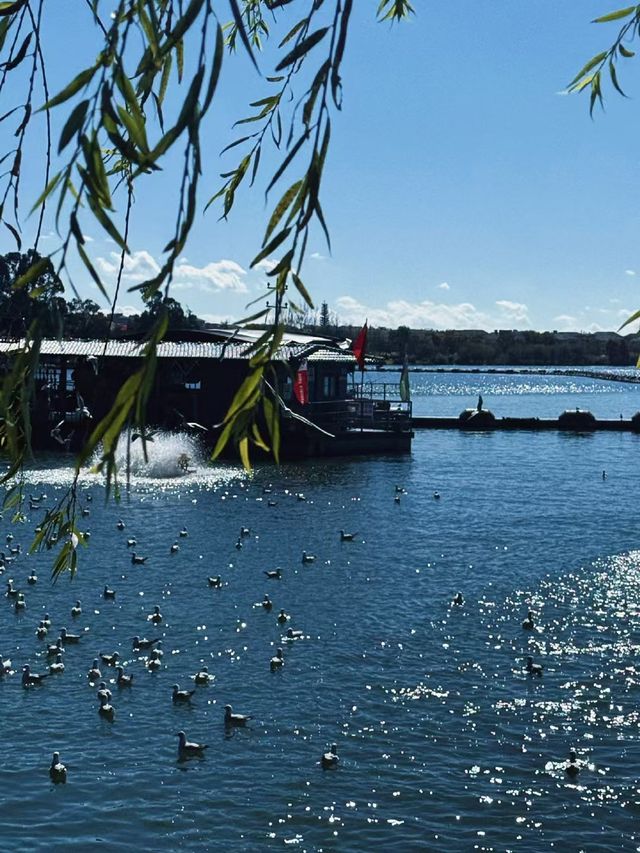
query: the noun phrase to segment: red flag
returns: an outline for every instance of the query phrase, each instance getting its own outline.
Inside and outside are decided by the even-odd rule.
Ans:
[[[351,348],[360,370],[364,370],[368,328],[368,321],[365,321],[364,325],[353,342]]]
[[[301,362],[301,363],[295,378],[293,388],[294,394],[296,398],[301,405],[305,405],[309,402],[308,385],[308,376],[307,361],[305,360]]]

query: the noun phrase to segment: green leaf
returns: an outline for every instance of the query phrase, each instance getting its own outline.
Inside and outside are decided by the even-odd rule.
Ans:
[[[292,64],[305,55],[323,39],[328,31],[330,27],[324,27],[317,30],[297,44],[278,64],[274,70],[278,71],[282,70]]]
[[[595,67],[606,59],[607,55],[607,51],[604,51],[591,58],[569,84],[569,88],[572,88],[581,78]]]
[[[621,19],[627,17],[633,13],[638,11],[638,7],[634,5],[604,15],[593,20],[592,23],[605,23]]]
[[[301,295],[309,307],[313,310],[314,305],[310,295],[307,290],[302,281],[296,273],[292,269],[291,275],[297,290]]]
[[[634,321],[640,318],[640,310],[637,310],[630,316],[625,320],[623,324],[619,327],[618,332],[619,332],[628,325]]]
[[[50,263],[50,259],[47,257],[43,257],[30,266],[25,272],[13,282],[12,287],[15,291],[23,288],[38,278],[48,267]]]
[[[236,0],[229,0],[235,24],[244,47],[248,54],[255,68],[259,73],[259,69],[250,44],[244,24],[241,11]]]
[[[263,244],[268,240],[273,231],[280,221],[292,203],[303,183],[302,178],[290,186],[286,191],[274,209],[269,221],[264,237]]]
[[[216,45],[211,73],[201,110],[202,114],[206,113],[214,96],[220,74],[224,52],[224,39],[221,27],[218,23],[216,34]]]
[[[58,154],[62,151],[71,140],[74,135],[81,129],[89,106],[89,100],[85,99],[76,105],[66,122],[61,133],[58,148]]]
[[[628,58],[635,56],[635,52],[633,50],[626,48],[623,44],[619,44],[618,47],[619,52],[623,57]]]
[[[609,65],[609,69],[611,81],[613,86],[623,97],[627,97],[626,95],[620,86],[617,79],[617,75],[614,63],[610,59]]]
[[[10,71],[14,69],[22,62],[26,55],[33,33],[29,33],[24,40],[21,46],[13,59],[4,64],[5,71]]]
[[[292,228],[287,227],[278,233],[261,251],[253,260],[249,266],[253,267],[263,260],[280,245],[288,236]]]
[[[51,99],[46,102],[39,110],[47,110],[64,102],[74,95],[91,81],[97,69],[97,66],[93,66],[82,71],[59,93]]]

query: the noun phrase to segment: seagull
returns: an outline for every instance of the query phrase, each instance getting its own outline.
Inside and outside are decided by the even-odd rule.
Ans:
[[[42,620],[36,630],[36,635],[39,639],[43,639],[47,636],[48,630]]]
[[[60,636],[56,641],[56,643],[48,646],[46,652],[48,657],[52,657],[59,654],[63,654],[65,650],[63,644],[62,638]]]
[[[163,618],[158,605],[154,605],[154,613],[148,615],[147,620],[152,622],[154,624],[158,624],[162,622]]]
[[[14,581],[12,577],[7,580],[7,588],[6,595],[9,597],[17,597],[18,591],[14,586]]]
[[[148,557],[144,557],[136,555],[136,553],[132,551],[131,563],[135,565],[142,565],[146,563]]]
[[[133,649],[138,650],[151,649],[156,643],[160,641],[160,638],[151,639],[143,638],[139,638],[136,634],[132,640]]]
[[[176,553],[179,551],[180,547],[177,542],[174,542],[170,547],[170,553]]]
[[[288,628],[286,634],[287,639],[293,640],[300,639],[304,637],[304,632],[301,630],[295,630],[291,628]]]
[[[100,697],[100,705],[98,709],[99,715],[110,721],[113,721],[115,714],[115,710],[113,706],[109,704],[109,700],[103,693]]]
[[[116,525],[116,528],[120,531],[124,530],[126,525],[125,524],[121,519],[119,519]]]
[[[106,665],[115,667],[119,658],[119,653],[116,651],[111,654],[100,653],[100,658]]]
[[[569,776],[573,778],[579,774],[580,770],[577,760],[576,752],[572,749],[569,754],[569,759],[565,766],[565,771]]]
[[[88,678],[92,681],[98,681],[101,677],[101,673],[99,668],[98,659],[96,658],[93,662],[92,666],[87,674]]]
[[[19,592],[17,597],[14,603],[14,607],[16,611],[26,609],[26,602],[24,594],[25,593]]]
[[[179,532],[179,536],[184,538],[188,536],[188,531],[185,525]]]
[[[339,757],[337,753],[337,744],[331,744],[330,750],[322,755],[321,764],[324,769],[336,769],[339,763]]]
[[[221,576],[208,576],[208,585],[213,588],[222,588],[222,581]]]
[[[352,532],[347,532],[341,528],[340,533],[340,541],[354,541],[354,539],[357,534]]]
[[[122,666],[117,666],[116,669],[117,673],[118,673],[116,681],[118,687],[131,687],[133,680],[133,674],[125,674]]]
[[[186,690],[180,690],[178,683],[173,685],[172,699],[174,704],[179,704],[190,703],[192,695],[194,694],[195,690],[190,691]]]
[[[176,733],[179,738],[179,744],[178,749],[180,758],[185,758],[189,757],[202,756],[204,750],[209,747],[205,744],[200,744],[196,742],[187,741],[186,736],[184,731],[180,731]]]
[[[272,672],[273,672],[283,667],[284,663],[283,651],[282,648],[278,648],[275,656],[271,658],[270,663],[270,668]]]
[[[99,684],[98,689],[96,695],[101,702],[103,697],[108,701],[111,699],[112,695],[111,691],[107,687],[106,683],[102,680]]]
[[[51,675],[57,674],[61,674],[64,672],[65,666],[62,659],[62,654],[57,654],[55,662],[49,665],[49,671]]]
[[[137,540],[134,538],[129,538],[126,543],[128,548],[135,547],[136,543],[137,545]]]
[[[32,570],[30,574],[27,579],[27,583],[31,585],[33,585],[37,583],[37,575],[35,574],[35,570]]]
[[[252,715],[246,715],[235,713],[233,711],[232,706],[228,704],[224,706],[225,715],[224,720],[226,726],[245,726],[248,721],[252,719]]]
[[[240,528],[240,537],[244,538],[245,537],[249,537],[250,535],[250,529],[247,527],[245,527],[244,526]]]
[[[527,660],[526,668],[529,674],[532,676],[542,677],[543,673],[543,668],[542,664],[534,663],[532,657],[528,655]]]
[[[270,571],[264,571],[264,574],[270,579],[281,579],[282,575],[281,576],[281,571],[278,567],[278,569]]]
[[[241,550],[243,546],[243,544],[240,538],[238,538],[235,544],[235,547],[237,550]]]
[[[157,670],[162,666],[160,659],[154,657],[150,657],[146,664],[147,669],[152,672]]]
[[[277,618],[277,620],[280,624],[284,624],[288,621],[290,617],[289,616],[285,611],[284,609],[281,609],[279,614]]]
[[[534,624],[533,613],[529,609],[526,619],[522,623],[522,628],[525,630],[534,630]]]
[[[305,551],[303,551],[301,560],[302,564],[309,564],[315,562],[316,558],[316,556],[312,554],[309,554]]]
[[[80,616],[82,612],[82,610],[80,600],[77,600],[75,606],[71,608],[71,613],[72,617],[76,618]]]
[[[261,603],[263,608],[268,611],[271,611],[273,604],[268,595],[269,594],[265,594],[265,595],[262,602]]]
[[[8,659],[3,659],[0,653],[0,677],[11,672],[11,660],[7,658]]]
[[[60,638],[64,644],[68,643],[70,644],[74,644],[78,643],[80,639],[80,635],[72,634],[68,633],[65,627],[60,628]]]
[[[205,685],[215,678],[213,675],[209,674],[207,666],[203,666],[201,670],[195,674],[194,678],[196,685]]]
[[[398,494],[394,496],[394,502],[397,502],[395,503],[400,504],[400,495]]]
[[[43,674],[31,673],[29,664],[25,664],[23,667],[22,682],[23,687],[35,686],[39,686],[43,683],[44,679],[48,677],[48,674]]]
[[[54,784],[65,784],[67,780],[67,770],[64,764],[60,763],[60,757],[59,752],[54,752],[49,770],[49,774],[51,779]]]
[[[164,653],[161,647],[162,645],[162,641],[158,639],[157,643],[157,647],[152,649],[150,653],[150,656],[159,660],[163,657]]]
[[[455,605],[460,606],[464,604],[464,598],[461,592],[457,592],[452,601],[452,605]]]
[[[437,490],[433,492],[433,497],[435,500],[439,500],[441,496],[440,497],[440,493]]]
[[[50,617],[48,613],[45,613],[45,614],[42,621],[44,622],[45,627],[49,628],[51,626],[51,622]]]
[[[103,598],[105,599],[109,599],[114,600],[116,596],[116,594],[115,590],[110,588],[106,585],[105,586],[103,592]]]

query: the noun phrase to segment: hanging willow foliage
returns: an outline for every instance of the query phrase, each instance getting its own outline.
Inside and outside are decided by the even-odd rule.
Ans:
[[[27,205],[37,222],[31,249],[38,258],[46,211],[54,222],[59,245],[19,276],[12,286],[38,296],[37,280],[48,264],[64,275],[77,295],[68,267],[74,255],[115,311],[125,259],[129,253],[129,218],[137,184],[160,170],[170,155],[180,151],[182,167],[174,175],[177,199],[160,271],[135,287],[145,300],[169,294],[175,263],[184,251],[197,211],[219,205],[222,218],[230,215],[239,186],[254,183],[266,144],[280,150],[280,164],[268,180],[268,196],[278,193],[252,266],[277,251],[280,260],[270,272],[274,313],[264,335],[252,347],[248,374],[229,407],[214,454],[219,454],[230,441],[237,447],[244,464],[249,467],[251,443],[270,450],[279,459],[279,411],[263,389],[275,379],[273,361],[283,335],[282,313],[285,293],[290,288],[302,303],[314,304],[303,282],[302,269],[310,226],[316,222],[330,241],[320,199],[321,182],[330,144],[332,113],[342,107],[341,71],[353,5],[352,0],[121,0],[112,11],[98,0],[85,0],[83,8],[94,24],[97,48],[95,60],[85,68],[76,68],[70,81],[58,92],[50,92],[47,74],[44,0],[0,1],[0,95],[7,106],[0,118],[6,144],[0,155],[0,222],[21,250],[23,217],[21,178],[28,136],[37,115],[44,114],[45,129],[41,194]],[[142,364],[123,384],[110,411],[96,426],[75,462],[75,477],[67,495],[47,515],[32,548],[58,547],[54,575],[75,569],[82,536],[75,524],[76,487],[82,466],[97,453],[97,468],[105,473],[108,492],[118,492],[117,445],[127,427],[146,437],[146,404],[154,381],[157,348],[167,329],[167,317],[161,315],[145,340]],[[260,49],[276,27],[287,31],[278,43],[271,75],[256,78],[263,91],[250,105],[251,113],[235,123],[244,133],[223,151],[241,152],[238,163],[222,175],[222,186],[201,200],[202,131],[212,110],[227,51],[242,50],[257,70]],[[36,318],[0,389],[0,446],[9,457],[10,466],[0,483],[18,477],[30,448],[29,411],[41,332]],[[119,271],[114,293],[103,280],[84,236],[88,224],[115,242],[120,252]],[[414,12],[408,0],[381,0],[376,11],[379,21],[399,21]],[[20,507],[21,488],[11,487],[6,504]],[[269,434],[266,440],[258,431],[257,418],[264,418]],[[268,307],[262,307],[249,319],[267,319]],[[61,129],[57,139],[52,138],[52,115]],[[294,85],[303,79],[303,94]]]

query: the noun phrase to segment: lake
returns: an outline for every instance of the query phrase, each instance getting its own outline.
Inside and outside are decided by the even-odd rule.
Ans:
[[[9,597],[0,602],[0,651],[16,672],[0,678],[0,728],[4,748],[0,850],[86,850],[99,842],[119,851],[195,850],[406,851],[441,850],[638,850],[640,681],[640,566],[637,474],[638,436],[627,433],[469,433],[448,431],[417,432],[411,455],[261,467],[250,477],[234,466],[209,466],[203,458],[186,478],[167,477],[179,452],[194,450],[180,436],[157,436],[148,468],[136,459],[130,494],[106,505],[101,484],[89,475],[81,482],[77,507],[89,510],[80,526],[92,533],[76,578],[49,582],[52,553],[27,555],[31,534],[45,509],[27,510],[28,523],[2,527],[23,549],[1,576],[25,592],[27,609],[17,614]],[[422,375],[412,385],[416,413],[449,415],[476,404],[478,392],[495,414],[554,416],[565,408],[585,407],[606,418],[640,409],[637,386],[566,377]],[[115,651],[135,680],[131,689],[118,689],[111,668],[101,666],[113,694],[114,722],[99,717],[96,690],[86,675],[95,656]],[[70,482],[60,459],[48,456],[28,473],[25,491],[52,508]],[[64,626],[82,636],[64,652],[65,672],[27,690],[19,683],[22,665],[47,672],[46,647]],[[149,672],[145,654],[131,650],[134,635],[163,640],[162,668]],[[177,731],[208,745],[203,758],[178,762]],[[67,785],[52,785],[47,770],[55,749],[68,769]],[[226,704],[254,718],[243,728],[225,729],[222,710]],[[337,770],[322,770],[319,759],[334,742],[341,760]],[[573,747],[582,766],[577,778],[567,776],[563,765]],[[196,691],[189,704],[172,703],[172,685]],[[207,686],[195,686],[192,676],[205,664],[215,679]],[[46,641],[34,636],[45,611],[53,621]],[[127,540],[133,537],[147,564],[133,566]],[[545,667],[541,679],[527,675],[526,656]],[[272,673],[268,662],[281,646],[286,664]],[[164,620],[156,627],[147,618],[157,604]],[[534,613],[534,631],[521,628],[528,610]],[[291,617],[284,627],[275,619],[281,607]],[[300,639],[285,640],[287,626],[303,633]],[[223,588],[210,588],[207,578],[220,574]],[[116,590],[116,600],[103,599],[104,584]],[[354,542],[340,541],[340,529],[355,533]],[[79,598],[83,613],[73,618],[70,610]],[[261,603],[266,592],[274,604],[270,612]],[[263,574],[280,567],[280,581]],[[303,549],[317,559],[303,564]],[[450,604],[460,590],[464,605]]]

